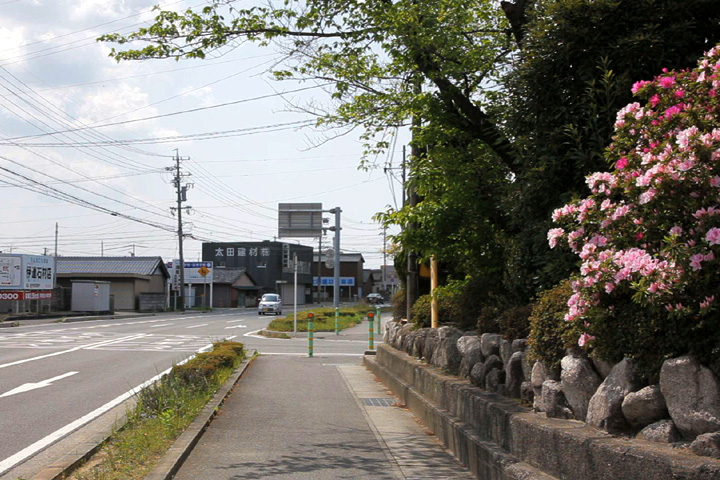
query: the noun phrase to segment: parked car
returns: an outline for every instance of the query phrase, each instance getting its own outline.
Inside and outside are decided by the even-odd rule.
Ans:
[[[258,306],[258,314],[263,315],[266,313],[273,313],[277,315],[282,315],[282,304],[280,296],[277,294],[264,294],[261,298],[260,302]]]
[[[366,299],[368,303],[369,304],[378,304],[383,303],[384,300],[382,296],[378,293],[371,293],[367,295]]]

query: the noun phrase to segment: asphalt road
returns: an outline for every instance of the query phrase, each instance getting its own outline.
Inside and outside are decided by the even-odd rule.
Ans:
[[[80,426],[87,423],[132,395],[132,390],[156,378],[173,365],[210,346],[217,339],[234,339],[266,355],[307,355],[307,339],[302,337],[289,339],[270,339],[257,335],[257,331],[265,327],[272,317],[260,316],[253,310],[224,310],[208,313],[165,314],[149,317],[86,321],[70,323],[47,323],[0,329],[0,475],[24,462]],[[337,335],[333,333],[316,333],[314,356],[360,356],[367,348],[367,325]]]

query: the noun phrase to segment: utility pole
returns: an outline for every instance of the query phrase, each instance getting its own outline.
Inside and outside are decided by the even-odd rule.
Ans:
[[[182,211],[184,207],[187,213],[191,207],[189,206],[183,207],[181,204],[187,200],[187,191],[188,187],[192,187],[192,184],[188,184],[182,185],[182,179],[191,174],[182,174],[180,166],[181,160],[187,160],[187,158],[180,159],[179,152],[176,148],[175,165],[170,167],[166,167],[167,171],[174,172],[173,183],[176,189],[177,201],[177,207],[171,207],[170,209],[173,214],[177,211],[178,222],[179,264],[175,268],[179,268],[180,278],[179,301],[181,311],[185,311],[185,283],[184,266],[183,243],[183,234]]]
[[[333,304],[337,313],[340,303],[340,242],[341,220],[341,214],[342,210],[339,206],[330,210],[329,213],[335,214],[335,226],[329,229],[335,233],[334,242],[334,273]]]
[[[383,293],[387,291],[387,277],[386,273],[387,269],[387,237],[386,233],[388,228],[385,226],[383,228],[383,260],[382,279],[382,283]]]
[[[57,257],[58,253],[58,224],[56,221],[55,230],[55,241],[54,256]]]

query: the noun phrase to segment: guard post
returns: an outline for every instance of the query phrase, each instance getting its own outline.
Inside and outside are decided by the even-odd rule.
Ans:
[[[374,350],[374,326],[373,324],[374,320],[374,316],[373,312],[369,312],[368,314],[369,330],[369,350]]]
[[[335,307],[335,334],[338,335],[339,335],[339,307]]]
[[[381,308],[378,304],[378,306],[376,306],[376,314],[377,332],[379,336],[382,332],[381,330],[382,328],[381,323],[382,325],[381,318]]]
[[[310,312],[308,315],[307,327],[308,335],[308,356],[313,358],[313,352],[314,344],[313,346],[314,338],[314,313]]]

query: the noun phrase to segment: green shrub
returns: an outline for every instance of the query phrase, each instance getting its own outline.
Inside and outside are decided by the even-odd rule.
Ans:
[[[527,338],[530,327],[530,322],[529,318],[532,311],[532,305],[528,304],[522,306],[514,307],[504,311],[500,316],[498,320],[500,331],[508,340],[512,340],[522,338]]]
[[[392,312],[394,320],[398,320],[406,318],[407,313],[407,302],[406,293],[405,289],[400,289],[392,296]]]
[[[540,294],[532,309],[529,319],[530,327],[530,333],[528,339],[528,343],[532,360],[541,360],[550,368],[556,368],[565,354],[568,348],[576,346],[580,332],[576,324],[565,322],[564,317],[567,312],[567,302],[572,294],[570,281],[566,280],[555,287]]]
[[[500,333],[501,329],[499,319],[502,311],[496,306],[488,306],[483,307],[477,319],[477,330],[479,335],[486,333]]]
[[[429,327],[431,326],[431,296],[427,294],[419,297],[413,305],[412,310],[412,321],[418,328]]]
[[[451,324],[461,329],[466,329],[473,326],[472,316],[465,307],[466,303],[466,296],[465,285],[458,282],[452,282],[447,285],[439,287],[435,290],[435,294],[438,300],[438,324],[443,325]],[[412,310],[413,318],[413,323],[419,328],[431,326],[431,300],[432,298],[430,294],[420,296],[413,306]]]

